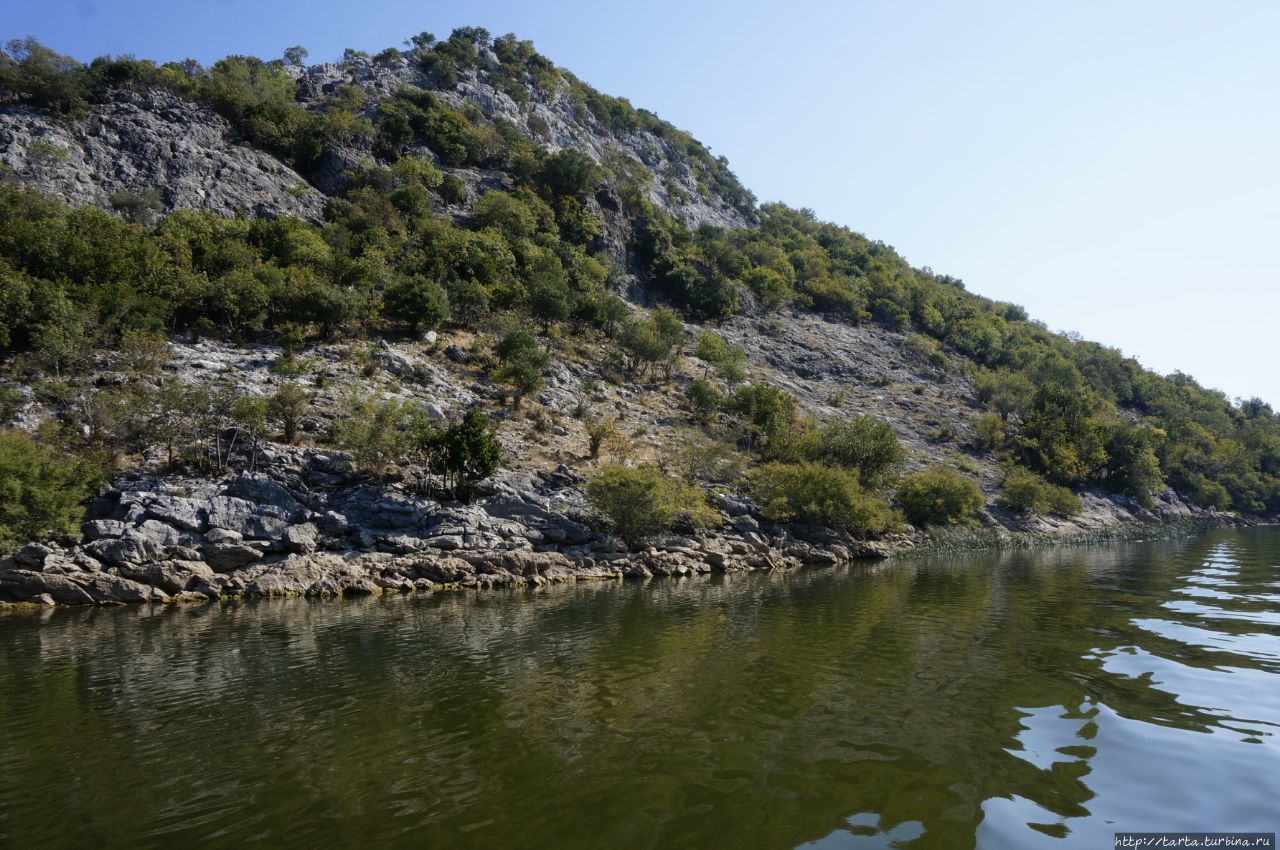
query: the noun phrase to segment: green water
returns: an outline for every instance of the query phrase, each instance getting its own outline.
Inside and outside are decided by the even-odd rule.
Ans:
[[[797,572],[424,597],[58,611],[0,617],[0,847],[298,847],[1110,848],[1115,830],[1276,831],[1280,815],[1280,529],[1259,529],[1171,542],[866,565]]]

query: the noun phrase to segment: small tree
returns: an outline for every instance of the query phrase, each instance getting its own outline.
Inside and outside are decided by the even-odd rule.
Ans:
[[[0,429],[0,555],[28,541],[55,538],[72,538],[78,535],[85,502],[93,495],[104,479],[105,465],[86,456],[65,454],[21,431]]]
[[[333,434],[335,443],[352,454],[357,466],[366,473],[377,474],[394,459],[405,456],[406,435],[402,428],[406,415],[402,402],[392,399],[382,402],[352,397],[345,401],[343,414]]]
[[[466,412],[462,419],[442,432],[432,428],[419,432],[420,447],[426,456],[428,471],[441,477],[442,487],[456,498],[469,498],[478,483],[496,472],[500,466],[502,454],[501,445],[493,434],[488,419],[479,407],[473,407]]]
[[[293,46],[288,48],[283,52],[283,56],[286,63],[292,66],[299,67],[303,66],[305,60],[310,53],[305,47],[299,46]]]
[[[701,528],[719,523],[721,517],[707,502],[701,490],[669,477],[654,467],[631,468],[608,464],[587,484],[587,497],[592,507],[608,519],[614,533],[631,547],[650,537],[671,530],[678,522]]]
[[[971,523],[974,514],[983,507],[984,501],[981,493],[974,482],[955,470],[945,466],[934,466],[922,472],[905,477],[898,488],[896,500],[909,521],[916,526]]]
[[[308,394],[298,385],[291,382],[283,384],[269,400],[270,413],[282,423],[283,431],[283,438],[286,443],[293,444],[297,441],[299,422],[309,406]]]
[[[709,381],[700,378],[691,382],[685,393],[685,397],[697,421],[701,423],[707,423],[723,403],[723,396]]]
[[[396,281],[386,292],[386,313],[390,318],[407,323],[414,332],[420,328],[434,328],[447,321],[450,315],[450,306],[447,293],[437,282],[420,275],[412,275]]]
[[[593,417],[587,425],[590,459],[597,459],[604,443],[617,439],[620,434],[617,418],[613,417]]]
[[[261,441],[266,432],[269,410],[268,400],[257,396],[242,396],[234,400],[232,408],[232,416],[235,423],[246,435],[251,442],[250,449],[250,470],[255,472]]]
[[[745,350],[729,343],[719,334],[711,330],[705,330],[700,334],[694,355],[706,363],[703,377],[706,378],[712,368],[725,380],[731,383],[742,380],[745,375],[743,365],[747,359]]]

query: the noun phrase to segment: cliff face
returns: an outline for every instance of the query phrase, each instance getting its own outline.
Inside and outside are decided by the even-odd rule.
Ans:
[[[293,216],[314,221],[320,218],[324,196],[280,160],[243,144],[229,124],[210,109],[159,89],[141,93],[117,90],[107,103],[95,104],[87,118],[66,122],[29,109],[0,110],[0,164],[20,183],[78,206],[91,205],[113,210],[112,197],[123,194],[141,198],[154,191],[156,211],[199,209],[230,216],[241,212],[256,216]]]

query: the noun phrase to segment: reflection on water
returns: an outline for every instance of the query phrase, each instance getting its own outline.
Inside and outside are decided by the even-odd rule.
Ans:
[[[414,598],[58,611],[0,617],[0,846],[541,847],[951,848],[1109,846],[1114,831],[1274,831],[1280,823],[1280,530],[1262,529],[1177,542],[854,566],[789,574],[721,577]]]

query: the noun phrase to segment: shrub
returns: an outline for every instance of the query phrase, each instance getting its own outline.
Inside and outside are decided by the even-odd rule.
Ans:
[[[792,435],[796,417],[796,403],[794,398],[784,390],[767,384],[757,383],[741,387],[726,401],[725,408],[737,417],[742,424],[745,437],[750,448],[779,448],[785,445]]]
[[[669,477],[654,467],[631,468],[608,464],[587,484],[587,498],[593,508],[608,519],[614,533],[631,547],[649,537],[671,530],[677,523],[705,527],[719,523],[719,514],[709,506],[701,490]]]
[[[973,481],[950,467],[934,466],[922,472],[905,477],[897,489],[896,500],[911,524],[921,527],[928,525],[946,525],[971,522],[974,514],[983,507],[984,501],[981,493]]]
[[[707,422],[719,408],[723,400],[722,394],[708,381],[704,379],[694,379],[686,389],[685,397],[695,418],[700,422]]]
[[[936,340],[924,334],[915,333],[908,336],[904,342],[904,347],[911,356],[918,361],[941,371],[945,372],[947,367],[947,357]]]
[[[299,386],[291,382],[283,384],[269,400],[269,412],[282,423],[283,438],[286,443],[293,444],[297,439],[299,421],[306,411],[309,404],[308,394]]]
[[[460,421],[441,432],[430,429],[419,432],[421,447],[425,454],[429,471],[433,474],[441,476],[443,487],[457,498],[469,498],[478,483],[496,472],[500,466],[502,454],[501,445],[493,433],[488,419],[479,407],[471,407]]]
[[[597,417],[588,422],[587,429],[589,444],[589,450],[591,459],[597,458],[603,445],[618,438],[621,432],[616,417]]]
[[[390,318],[408,323],[415,330],[421,327],[434,328],[446,321],[450,315],[450,304],[445,290],[436,282],[419,274],[398,279],[386,292],[386,313]]]
[[[973,447],[978,451],[983,452],[993,451],[1003,447],[1006,437],[1005,423],[998,414],[988,413],[978,415],[973,421],[974,433]]]
[[[704,370],[704,379],[713,367],[721,377],[730,383],[742,380],[744,376],[743,366],[747,358],[745,350],[729,343],[720,335],[711,330],[705,330],[700,334],[694,355],[708,364]]]
[[[860,534],[882,532],[892,523],[892,514],[883,500],[862,490],[855,475],[847,471],[814,463],[791,464],[769,463],[755,470],[749,475],[755,500],[762,505],[765,518],[780,522],[801,521],[845,529]]]
[[[841,421],[830,421],[807,431],[799,442],[798,449],[803,460],[856,471],[860,482],[864,487],[873,488],[885,485],[892,477],[905,459],[905,452],[891,426],[883,420],[870,416],[855,416]]]
[[[442,179],[439,189],[440,198],[448,205],[457,205],[463,203],[467,197],[467,189],[464,181],[452,174],[448,174]]]
[[[404,456],[407,446],[407,436],[403,428],[407,414],[402,403],[394,399],[381,402],[352,397],[345,401],[345,408],[333,435],[336,444],[351,453],[357,466],[366,473],[377,474],[389,463]]]
[[[0,434],[0,555],[29,541],[77,536],[86,501],[94,495],[104,478],[105,468],[100,461],[83,456],[63,453],[21,431],[4,429]]]
[[[1005,476],[1002,482],[1002,493],[997,499],[997,504],[1006,509],[1020,513],[1054,513],[1063,516],[1070,516],[1080,512],[1082,506],[1079,498],[1067,488],[1050,483],[1032,471],[1015,466]]]
[[[685,480],[692,483],[703,482],[722,484],[733,484],[742,478],[744,457],[732,443],[710,438],[696,431],[691,431],[679,438],[671,458],[671,466]]]

